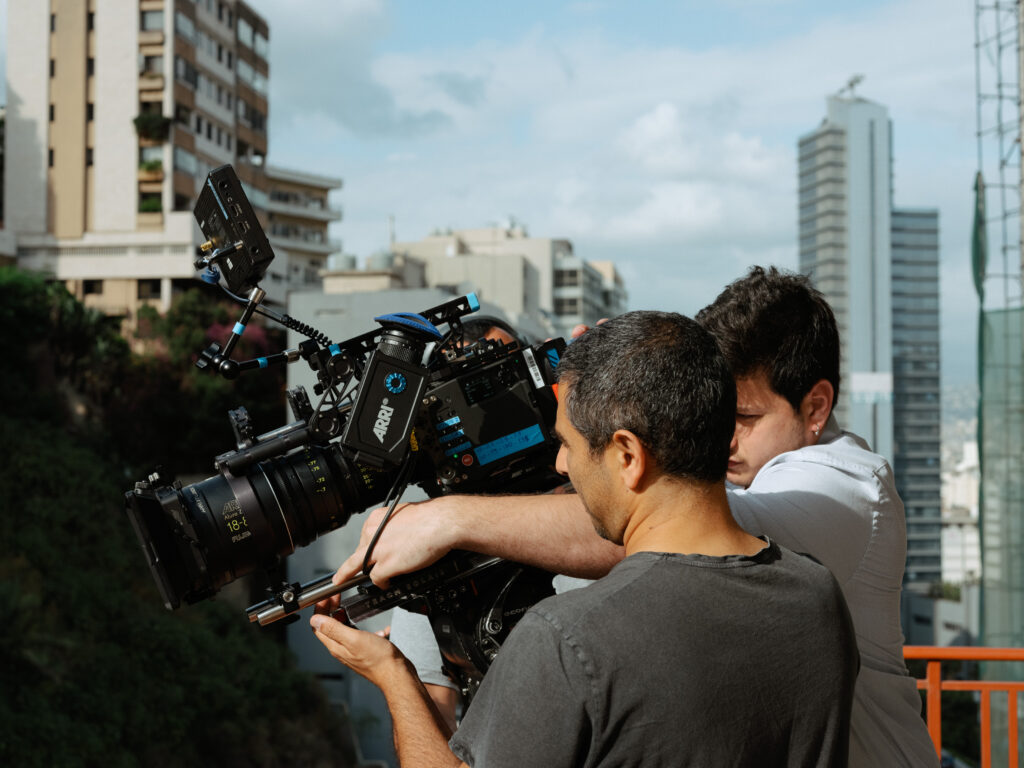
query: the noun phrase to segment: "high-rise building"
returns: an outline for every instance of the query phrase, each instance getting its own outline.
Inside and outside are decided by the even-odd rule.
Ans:
[[[231,162],[265,227],[271,222],[270,197],[272,182],[265,170],[269,31],[267,23],[241,0],[52,0],[8,5],[5,227],[17,237],[18,264],[52,274],[89,304],[132,321],[139,306],[150,303],[166,310],[176,289],[194,278],[193,259],[200,235],[190,212],[209,169]],[[288,288],[309,286],[314,264],[324,264],[330,249],[325,227],[333,214],[314,203],[307,212],[323,229],[320,248],[281,252],[266,285],[269,300],[283,304]],[[310,197],[318,200],[341,182],[316,176]]]
[[[836,415],[843,427],[864,437],[872,447],[894,465],[897,486],[907,508],[908,556],[905,583],[919,588],[941,579],[939,346],[938,323],[938,216],[934,210],[897,210],[893,208],[891,124],[885,107],[851,95],[829,97],[823,124],[799,140],[799,196],[800,268],[826,296],[834,309],[841,336],[843,377]]]
[[[905,583],[923,585],[942,580],[940,348],[938,212],[934,210],[894,209],[891,216],[892,236],[892,304],[894,467],[897,489],[904,503],[907,521],[908,551]]]

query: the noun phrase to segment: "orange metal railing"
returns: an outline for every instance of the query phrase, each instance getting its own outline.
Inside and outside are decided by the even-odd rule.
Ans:
[[[905,659],[927,660],[926,678],[917,680],[918,689],[926,691],[927,722],[929,731],[937,752],[941,757],[941,691],[974,691],[980,693],[981,761],[982,768],[991,768],[991,697],[993,693],[1003,693],[1007,696],[1009,768],[1018,768],[1019,736],[1018,695],[1024,691],[1024,682],[1006,682],[963,680],[942,680],[940,662],[949,660],[970,661],[1024,661],[1024,649],[1014,648],[907,646],[903,649]]]

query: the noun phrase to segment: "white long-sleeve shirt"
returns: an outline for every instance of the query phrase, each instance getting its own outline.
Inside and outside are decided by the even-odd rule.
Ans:
[[[852,617],[861,658],[851,721],[850,768],[875,768],[881,766],[935,767],[939,761],[920,713],[920,697],[903,661],[900,598],[906,555],[906,528],[903,505],[895,490],[892,470],[884,458],[871,452],[865,442],[854,435],[840,431],[834,418],[830,418],[817,444],[782,454],[765,464],[747,489],[729,488],[730,507],[737,522],[752,535],[767,535],[792,551],[810,554],[830,569],[841,586]]]

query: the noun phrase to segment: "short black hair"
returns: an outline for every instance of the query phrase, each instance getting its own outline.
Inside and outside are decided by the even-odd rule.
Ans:
[[[591,328],[569,345],[558,367],[559,380],[568,385],[565,404],[569,420],[587,441],[592,452],[598,453],[607,445],[615,431],[623,428],[635,434],[664,473],[679,478],[709,482],[721,481],[725,476],[735,424],[736,390],[732,375],[712,336],[691,319],[675,313],[633,311]]]
[[[530,346],[526,336],[501,319],[490,315],[475,315],[462,321],[463,335],[467,343],[483,338],[493,327],[503,331],[513,338],[521,347]]]
[[[830,382],[834,390],[833,409],[838,400],[840,381],[840,346],[838,329],[833,312],[824,296],[812,286],[808,276],[776,269],[756,266],[751,268],[746,276],[729,284],[715,300],[696,315],[696,320],[716,338],[736,378],[744,378],[764,372],[772,389],[798,410],[804,397],[818,381],[824,379]]]

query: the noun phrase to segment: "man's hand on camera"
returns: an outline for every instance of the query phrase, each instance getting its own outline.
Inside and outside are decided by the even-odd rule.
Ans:
[[[571,331],[571,339],[576,339],[588,330],[591,327],[583,324],[577,324]],[[608,318],[602,318],[597,321],[597,325],[607,322]]]
[[[374,583],[381,587],[387,587],[392,577],[418,570],[435,562],[457,546],[459,531],[456,512],[459,497],[444,497],[423,502],[399,504],[374,547],[369,561],[372,568],[369,575]],[[362,528],[359,547],[341,566],[333,578],[334,584],[339,584],[361,574],[367,549],[386,512],[386,508],[378,508],[369,514]]]
[[[318,606],[310,622],[316,637],[337,660],[375,685],[383,689],[394,675],[405,674],[406,663],[405,658],[391,642],[378,634],[357,629],[346,625],[328,615]]]

